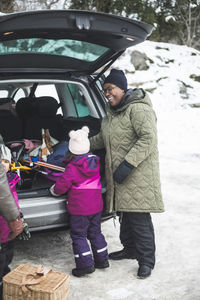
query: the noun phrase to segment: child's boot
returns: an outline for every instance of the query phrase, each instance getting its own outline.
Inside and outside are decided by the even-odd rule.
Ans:
[[[109,266],[109,264],[108,260],[105,260],[101,262],[95,262],[95,268],[102,269],[110,267]]]
[[[80,269],[76,268],[72,269],[72,274],[77,277],[81,277],[87,274],[93,273],[95,271],[95,267],[93,266],[89,267]]]

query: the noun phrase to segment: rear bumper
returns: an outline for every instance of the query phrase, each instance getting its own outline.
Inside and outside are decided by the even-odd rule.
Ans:
[[[66,198],[62,197],[57,198],[49,196],[44,197],[19,199],[19,204],[25,219],[27,222],[31,231],[34,231],[46,229],[60,227],[67,225],[69,217],[66,208]]]
[[[24,198],[19,199],[19,204],[25,219],[29,226],[30,231],[37,231],[49,229],[65,227],[65,226],[69,227],[69,215],[66,208],[66,197],[64,196],[57,197],[47,196],[43,196],[41,197],[34,197]],[[109,214],[103,213],[102,216],[102,221],[105,221],[113,217],[113,214]]]

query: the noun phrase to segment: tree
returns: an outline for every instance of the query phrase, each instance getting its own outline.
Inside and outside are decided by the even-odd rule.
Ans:
[[[26,2],[23,0],[13,0],[15,3],[15,8],[14,6],[15,11],[19,11],[36,10],[45,9],[49,9],[58,8],[55,6],[59,5],[60,0],[27,0]],[[63,8],[65,7],[61,7],[59,8]]]
[[[68,7],[71,9],[76,9],[85,10],[89,10],[89,7],[90,3],[88,3],[92,1],[89,0],[72,0],[71,3],[72,4]]]
[[[112,11],[113,1],[111,0],[103,0],[105,1],[99,0],[95,0],[97,1],[93,1],[95,6],[96,6],[96,11],[100,12],[109,13]]]
[[[16,0],[1,0],[0,3],[0,12],[5,13],[10,13],[14,11],[15,1]]]
[[[111,13],[117,15],[136,19],[154,25],[155,29],[149,38],[154,41],[171,42],[179,44],[183,44],[200,50],[200,0],[122,0],[26,0],[28,1],[20,0],[0,0],[0,12],[7,13],[15,11],[35,10],[42,9],[52,9],[56,8],[61,9],[72,9],[85,10],[97,12]]]
[[[42,7],[46,9],[51,9],[55,6],[54,5],[59,3],[59,0],[38,0],[37,3],[38,1],[38,5],[39,3],[41,8]]]
[[[171,0],[158,0],[153,2],[153,4],[155,11],[155,22],[156,30],[152,36],[153,40],[165,42],[168,41],[172,42],[177,40],[177,31],[171,18],[172,14],[173,7],[172,2]]]
[[[113,1],[111,0],[103,0],[105,1],[99,0],[72,0],[70,5],[69,8],[72,9],[90,10],[100,12],[110,13],[112,9],[112,5]]]
[[[175,22],[177,24],[178,32],[180,38],[183,44],[188,46],[191,47],[196,47],[199,45],[200,37],[200,4],[197,4],[197,1],[189,0],[180,0],[175,2],[174,10]]]

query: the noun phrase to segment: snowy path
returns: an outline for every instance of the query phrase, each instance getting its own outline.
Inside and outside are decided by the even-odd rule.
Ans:
[[[123,299],[130,300],[200,300],[200,211],[199,207],[200,199],[200,132],[199,128],[200,110],[188,108],[187,103],[199,102],[199,83],[190,78],[191,74],[199,75],[199,52],[194,55],[194,49],[168,44],[161,44],[148,41],[126,51],[127,55],[116,61],[115,66],[129,70],[128,79],[133,85],[137,82],[144,83],[143,88],[157,88],[151,96],[158,119],[160,162],[162,189],[166,212],[162,214],[152,214],[155,229],[157,250],[156,254],[157,262],[151,277],[145,280],[136,279],[138,265],[134,260],[110,261],[110,268],[105,270],[99,270],[85,278],[75,278],[71,276],[69,300],[119,300]],[[18,242],[16,246],[16,254],[12,266],[13,267],[21,263],[43,264],[56,270],[70,273],[74,265],[69,232],[62,231],[46,232],[34,234],[30,242]],[[145,52],[154,62],[147,71],[138,71],[134,75],[130,57],[131,51],[136,49]],[[114,251],[121,248],[119,241],[119,223],[114,226],[111,220],[102,224],[102,228],[108,243],[109,251]],[[190,86],[187,90],[188,98],[183,99],[180,94],[180,80]],[[165,63],[173,58],[174,63]],[[166,46],[171,51],[166,51]]]
[[[137,264],[135,260],[126,260],[118,262],[114,261],[110,261],[110,268],[105,270],[99,270],[85,278],[75,278],[71,275],[70,284],[70,300],[78,300],[82,299],[87,300],[115,300],[119,299],[136,300],[141,300],[145,299],[152,300],[200,300],[200,294],[199,276],[200,272],[200,257],[199,253],[200,245],[200,215],[199,204],[200,186],[199,182],[200,174],[200,170],[197,159],[190,161],[180,159],[179,160],[161,156],[161,167],[163,198],[165,202],[166,212],[162,214],[152,214],[154,223],[156,235],[157,253],[157,263],[151,277],[145,280],[139,280],[136,278]],[[17,242],[15,258],[13,262],[13,267],[20,263],[43,264],[47,267],[51,267],[55,270],[70,273],[74,265],[69,232],[62,231],[46,232],[34,234],[31,241],[27,242]],[[118,237],[119,231],[119,225],[116,221],[116,228],[114,227],[112,219],[107,222],[103,223],[102,228],[107,240],[110,251],[121,249]]]

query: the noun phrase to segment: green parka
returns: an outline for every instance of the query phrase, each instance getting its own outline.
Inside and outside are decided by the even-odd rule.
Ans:
[[[162,200],[159,169],[159,159],[157,145],[157,134],[156,117],[149,96],[141,89],[130,89],[126,94],[123,100],[123,105],[116,109],[110,108],[109,104],[106,109],[107,115],[103,118],[100,133],[95,136],[90,138],[91,150],[106,148],[105,164],[107,188],[106,201],[107,212],[117,211],[122,212],[164,212],[164,206]],[[113,181],[113,176],[114,172],[123,160],[135,167],[121,185]]]

